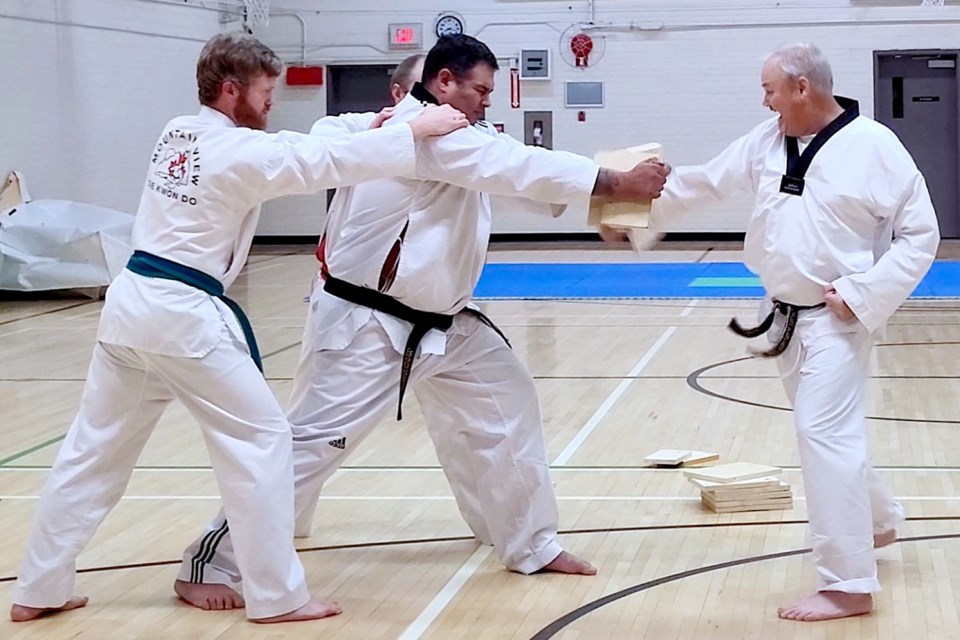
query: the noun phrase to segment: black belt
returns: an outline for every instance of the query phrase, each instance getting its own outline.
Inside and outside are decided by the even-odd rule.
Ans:
[[[413,328],[406,343],[402,359],[397,419],[402,420],[402,402],[409,379],[417,350],[423,338],[430,329],[445,331],[451,328],[454,316],[422,311],[407,306],[390,296],[375,290],[355,285],[328,275],[324,284],[324,290],[335,297],[388,314],[412,324]],[[499,334],[509,346],[509,342],[501,331],[481,312],[469,308],[463,310],[472,314]]]
[[[736,318],[732,318],[728,326],[734,333],[743,337],[752,338],[759,336],[769,331],[772,326],[775,314],[778,311],[787,317],[783,332],[775,345],[769,349],[758,353],[761,357],[774,357],[784,353],[793,336],[800,311],[823,308],[826,302],[807,306],[794,305],[773,299],[773,308],[759,326],[752,328],[744,328]]]

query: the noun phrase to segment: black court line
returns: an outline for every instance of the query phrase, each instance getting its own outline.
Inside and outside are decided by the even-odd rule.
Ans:
[[[603,375],[562,376],[557,375],[534,375],[533,378],[539,380],[681,380],[688,379],[690,375],[639,375],[635,376]],[[943,379],[950,380],[960,380],[960,375],[879,375],[871,376],[871,380],[912,380],[916,379],[931,380]],[[713,380],[780,380],[779,376],[773,375],[722,375],[717,374],[706,376],[698,376],[702,379]],[[738,359],[719,364],[726,364],[739,361]]]
[[[624,319],[635,318],[639,321],[615,323],[610,322],[600,323],[511,323],[503,321],[497,323],[498,327],[514,329],[535,328],[560,329],[593,328],[629,328],[633,329],[642,328],[662,328],[671,324],[679,324],[678,329],[688,329],[709,327],[714,328],[727,328],[728,316],[695,317],[691,316],[661,316],[651,317],[649,322],[643,322],[644,316],[624,316]],[[888,322],[886,326],[911,327],[935,327],[950,326],[954,327],[958,324],[953,319],[940,322]],[[695,325],[693,320],[700,320]],[[935,344],[933,343],[917,343],[921,344]]]
[[[575,621],[604,606],[631,595],[649,590],[655,587],[679,581],[686,578],[711,572],[769,560],[785,558],[810,553],[811,549],[807,548],[755,556],[702,567],[673,574],[642,583],[605,596],[576,609],[549,624],[536,633],[530,640],[548,640]],[[897,540],[895,544],[936,540],[960,539],[960,533],[911,537]]]
[[[292,256],[311,255],[311,253],[307,253],[306,250],[302,251],[292,250],[288,252],[278,253],[253,253],[248,257],[253,258],[263,258],[256,260],[248,260],[248,261],[240,275],[247,273],[248,268],[252,266],[258,266],[265,263],[271,262],[280,258]],[[310,251],[315,251],[315,246]]]
[[[301,553],[323,551],[334,551],[350,549],[362,549],[422,544],[468,541],[475,539],[471,536],[456,536],[452,537],[444,537],[363,543],[355,543],[317,547],[298,548],[296,552]],[[85,568],[76,570],[78,574],[97,573],[119,570],[125,570],[177,565],[181,563],[182,559],[162,560],[148,562],[112,565]],[[18,576],[2,576],[0,580],[0,584],[15,581]]]
[[[560,530],[557,535],[577,535],[603,533],[620,533],[746,527],[806,525],[807,520],[782,520],[780,521],[757,521],[718,523],[697,523],[587,529]],[[367,549],[424,544],[470,541],[476,540],[473,536],[449,536],[442,537],[371,542],[367,542],[297,548],[297,553],[305,553],[335,551],[355,549]],[[78,569],[77,573],[82,574],[176,565],[181,563],[183,559],[176,559],[93,567]],[[935,516],[907,517],[906,521],[955,521],[960,520],[959,516]],[[18,576],[2,576],[0,580],[0,584],[15,581]],[[960,534],[946,534],[942,536],[928,536],[929,540],[942,537],[960,537]],[[926,539],[922,538],[905,538],[899,541],[906,541]]]
[[[0,326],[3,326],[39,317],[77,308],[91,304],[101,302],[100,300],[88,300],[83,302],[36,313],[21,317],[0,322]]]
[[[687,384],[694,390],[707,396],[743,405],[787,412],[793,412],[791,407],[751,401],[724,394],[707,389],[699,382],[703,373],[727,365],[754,359],[751,355],[739,358],[710,364],[694,371],[687,376]],[[926,418],[907,418],[884,416],[865,416],[867,420],[890,422],[896,422],[951,425],[960,424],[960,420],[953,420]],[[929,345],[954,344],[960,344],[955,342],[936,343],[918,343],[884,344],[875,346],[912,346],[916,344]],[[708,379],[722,379],[712,377]]]
[[[302,341],[298,341],[288,345],[275,350],[269,352],[265,354],[262,354],[261,359],[264,360],[266,359],[288,351],[301,345]],[[289,378],[272,378],[268,377],[267,379],[270,380],[275,379],[280,380]]]

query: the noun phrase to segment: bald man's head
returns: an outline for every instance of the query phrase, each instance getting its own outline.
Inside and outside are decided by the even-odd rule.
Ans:
[[[424,62],[425,58],[425,54],[416,54],[405,59],[398,65],[392,76],[390,92],[395,104],[402,100],[412,88],[415,83],[420,81],[422,75]]]

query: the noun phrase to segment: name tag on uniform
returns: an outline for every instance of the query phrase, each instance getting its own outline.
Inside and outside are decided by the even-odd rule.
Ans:
[[[782,193],[798,196],[802,196],[804,189],[804,179],[792,176],[784,175],[781,180],[780,191]]]

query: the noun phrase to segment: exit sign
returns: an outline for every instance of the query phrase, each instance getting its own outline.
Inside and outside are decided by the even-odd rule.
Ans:
[[[395,23],[388,25],[388,48],[391,50],[419,50],[423,48],[423,27],[422,23]]]

